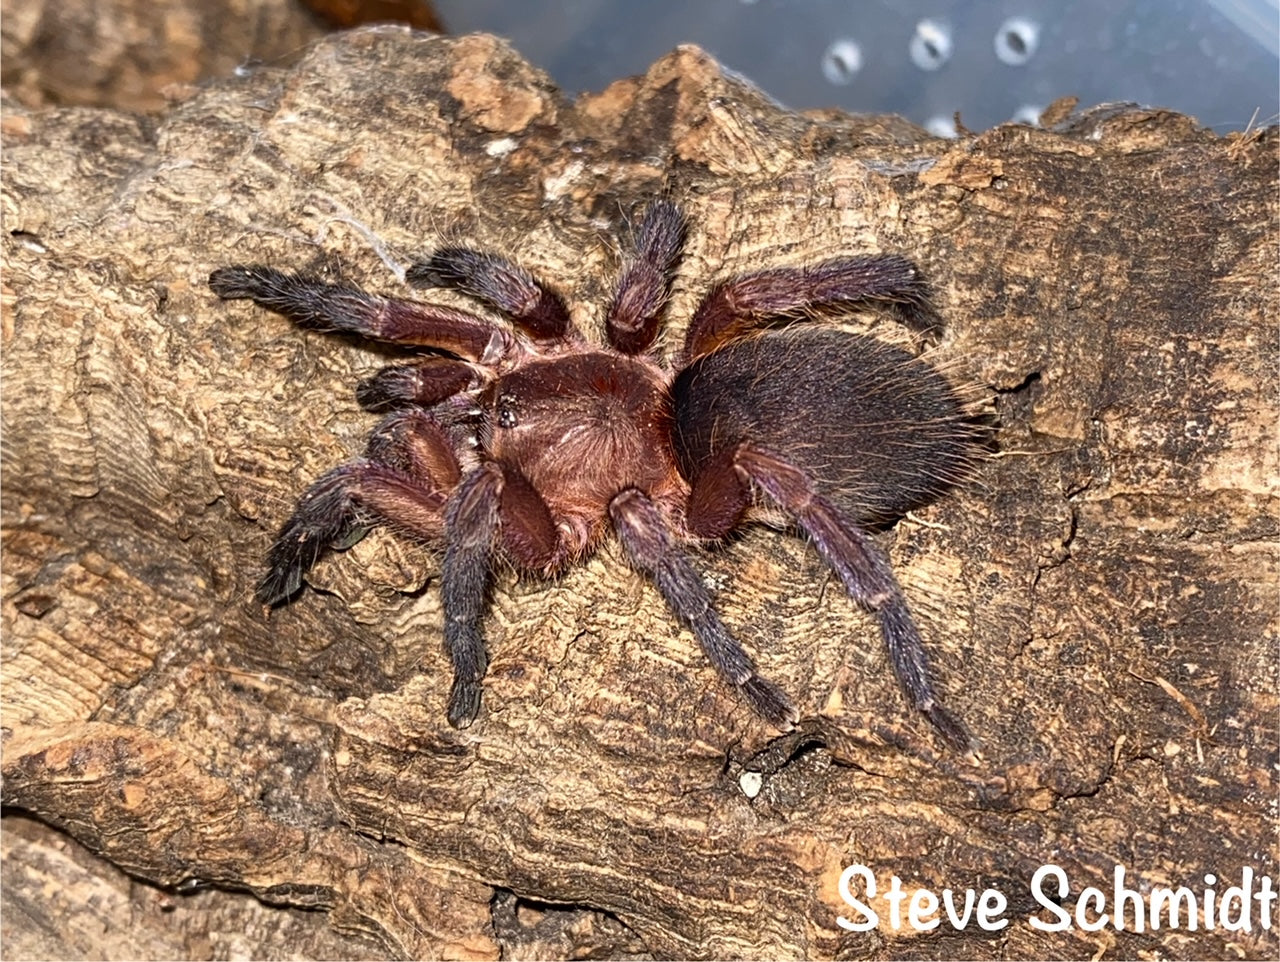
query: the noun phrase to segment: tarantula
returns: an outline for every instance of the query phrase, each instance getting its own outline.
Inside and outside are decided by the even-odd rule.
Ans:
[[[867,531],[932,500],[969,472],[979,454],[979,433],[957,392],[937,370],[904,350],[867,336],[786,321],[817,310],[866,301],[895,302],[919,326],[937,323],[916,267],[901,255],[839,257],[808,267],[773,268],[733,277],[714,285],[693,314],[674,370],[652,354],[688,229],[679,206],[664,198],[650,204],[635,230],[605,320],[608,347],[585,341],[560,294],[505,258],[464,246],[444,247],[408,270],[411,283],[457,290],[510,319],[510,327],[456,308],[371,295],[357,288],[261,266],[230,266],[212,272],[209,285],[223,299],[248,298],[302,326],[432,349],[408,363],[387,367],[357,385],[356,398],[369,411],[386,411],[362,457],[334,468],[309,486],[275,542],[256,596],[265,605],[279,605],[300,590],[303,575],[327,549],[349,546],[376,522],[426,542],[443,543],[444,640],[454,672],[446,717],[454,727],[466,727],[478,713],[487,657],[481,626],[496,554],[526,572],[551,576],[590,554],[612,528],[633,564],[650,576],[674,614],[692,631],[713,664],[766,720],[786,729],[800,717],[782,689],[759,675],[753,661],[723,623],[683,543],[716,543],[763,508],[781,509],[813,542],[854,600],[876,614],[897,675],[913,703],[954,746],[969,747],[964,726],[941,706],[933,688],[922,642],[886,556]]]

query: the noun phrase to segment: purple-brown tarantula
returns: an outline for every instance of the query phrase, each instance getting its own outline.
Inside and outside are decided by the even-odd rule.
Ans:
[[[915,704],[953,745],[968,748],[966,729],[937,701],[921,639],[886,556],[867,531],[930,501],[971,470],[981,437],[957,393],[937,370],[902,349],[865,336],[803,324],[781,324],[809,311],[865,301],[896,302],[910,321],[928,327],[937,322],[914,264],[897,254],[842,257],[803,268],[774,268],[737,276],[715,285],[693,313],[675,369],[651,355],[684,244],[687,220],[674,202],[651,202],[635,230],[606,318],[607,347],[589,343],[577,332],[562,296],[519,267],[494,254],[462,246],[444,247],[408,271],[412,283],[458,290],[510,319],[510,328],[474,313],[438,305],[372,296],[359,289],[259,266],[229,266],[213,272],[209,285],[223,299],[249,298],[303,326],[432,349],[408,363],[385,368],[356,387],[357,400],[369,411],[387,411],[362,457],[329,471],[309,487],[272,547],[257,598],[270,606],[286,601],[301,587],[303,575],[327,549],[353,544],[371,524],[382,523],[421,541],[443,544],[444,639],[454,670],[447,720],[464,728],[477,716],[487,658],[481,627],[495,555],[524,571],[549,576],[590,555],[612,527],[633,564],[650,576],[674,613],[695,635],[714,666],[773,724],[787,728],[800,717],[780,687],[757,674],[753,661],[725,626],[683,544],[722,540],[761,506],[780,508],[807,534],[855,601],[876,613],[898,678]]]

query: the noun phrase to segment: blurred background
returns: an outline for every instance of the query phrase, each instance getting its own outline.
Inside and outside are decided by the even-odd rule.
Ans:
[[[789,107],[897,113],[940,134],[953,133],[955,112],[975,132],[1010,119],[1031,122],[1052,100],[1076,95],[1082,107],[1127,100],[1181,111],[1221,133],[1275,122],[1280,108],[1280,0],[364,0],[0,0],[0,77],[9,96],[23,105],[99,105],[152,113],[191,94],[203,81],[260,63],[285,65],[326,31],[387,20],[454,34],[485,30],[509,38],[525,58],[547,71],[568,94],[600,90],[614,80],[639,73],[680,43],[696,43]]]
[[[1030,122],[1054,99],[1074,94],[1083,105],[1128,100],[1188,113],[1219,132],[1275,121],[1280,99],[1280,2],[1273,0],[719,0],[639,2],[625,0],[436,0],[434,7],[449,32],[488,31],[509,37],[525,57],[549,72],[566,91],[597,90],[618,78],[639,72],[680,42],[695,42],[791,108],[838,107],[853,111],[899,113],[939,134],[954,133],[954,114],[959,111],[964,125],[977,131],[1013,118]]]

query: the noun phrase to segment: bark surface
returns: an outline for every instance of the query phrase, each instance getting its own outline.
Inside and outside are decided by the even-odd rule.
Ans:
[[[71,0],[6,0],[0,25],[0,76],[8,93],[26,105],[99,106],[156,113],[189,96],[205,77],[228,75],[239,68],[259,63],[281,63],[295,59],[308,43],[325,34],[326,23],[296,0],[219,0],[202,3],[174,0],[158,4],[145,0]]]
[[[198,92],[152,121],[96,108],[4,112],[3,801],[63,831],[131,877],[179,890],[131,921],[136,954],[288,957],[283,938],[305,955],[520,957],[1275,957],[1274,931],[1197,930],[1038,932],[1029,879],[1046,862],[1063,866],[1073,887],[1111,890],[1120,864],[1131,888],[1238,883],[1244,867],[1274,878],[1277,738],[1276,130],[1219,137],[1170,112],[1112,108],[941,141],[898,119],[787,112],[692,48],[680,48],[639,77],[571,101],[499,40],[374,28],[320,41],[290,66],[254,69]],[[662,190],[682,203],[692,226],[662,345],[669,351],[712,282],[742,271],[875,250],[905,253],[922,265],[948,327],[930,353],[993,407],[999,450],[976,482],[883,534],[949,705],[982,742],[980,760],[949,753],[899,692],[872,619],[853,605],[804,541],[760,528],[698,559],[726,621],[803,711],[799,729],[783,735],[752,717],[613,544],[553,586],[500,575],[486,626],[491,660],[480,721],[463,732],[446,726],[438,553],[381,531],[321,564],[296,602],[269,615],[251,599],[266,548],[308,481],[358,451],[376,418],[358,409],[351,388],[397,352],[354,340],[302,332],[245,302],[221,304],[205,285],[212,268],[244,261],[335,272],[376,292],[413,297],[393,269],[451,239],[501,250],[563,290],[581,326],[599,331],[628,219]],[[131,886],[99,861],[63,859],[35,822],[6,822],[6,944],[88,955],[40,896],[40,871],[81,893]],[[855,862],[911,889],[998,889],[1008,900],[1006,928],[846,931],[838,879]],[[172,921],[212,895],[249,906],[244,945],[184,933]],[[887,317],[847,319],[888,339],[907,335]],[[199,887],[246,891],[268,906],[326,909],[323,916],[274,909]]]

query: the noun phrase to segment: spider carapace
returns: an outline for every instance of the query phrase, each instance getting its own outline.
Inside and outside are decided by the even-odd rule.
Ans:
[[[765,679],[719,616],[686,546],[715,543],[765,508],[782,511],[814,544],[854,600],[876,614],[897,675],[911,700],[953,745],[967,750],[970,737],[935,695],[922,641],[885,554],[868,532],[937,497],[972,471],[983,437],[958,393],[936,369],[905,350],[869,337],[804,322],[809,313],[869,301],[894,302],[917,326],[937,323],[917,270],[908,259],[891,254],[842,257],[806,267],[779,267],[736,276],[714,285],[694,313],[674,365],[653,352],[688,228],[680,207],[666,199],[651,202],[635,229],[605,319],[606,345],[591,344],[579,333],[560,294],[505,258],[468,247],[444,247],[408,271],[410,282],[460,291],[509,319],[506,325],[458,308],[371,295],[359,289],[260,266],[231,266],[213,272],[209,284],[222,299],[249,298],[303,326],[433,349],[406,363],[386,368],[357,385],[357,399],[369,410],[386,412],[361,457],[332,469],[309,487],[272,547],[257,598],[273,606],[291,598],[324,550],[349,544],[372,524],[387,524],[407,536],[445,547],[441,581],[445,643],[454,671],[447,718],[456,727],[468,726],[477,716],[487,655],[481,630],[491,572],[499,556],[530,574],[551,575],[588,555],[612,530],[635,566],[650,577],[677,618],[692,631],[714,666],[765,719],[785,728],[800,716],[780,687]]]

